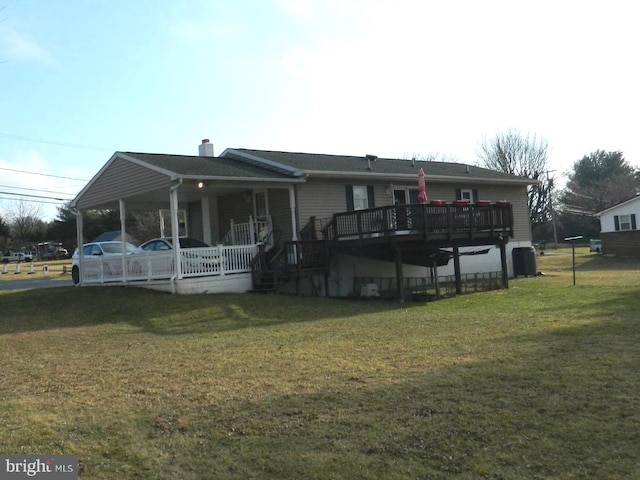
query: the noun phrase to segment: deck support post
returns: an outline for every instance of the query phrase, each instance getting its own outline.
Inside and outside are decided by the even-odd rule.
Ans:
[[[434,281],[436,296],[436,298],[440,298],[441,294],[438,276],[437,259],[435,255],[433,255],[433,260],[432,267],[434,274]]]
[[[509,287],[508,274],[508,270],[506,250],[506,243],[504,239],[502,239],[499,244],[500,250],[501,261],[502,273],[502,284],[503,288],[508,289]]]
[[[402,253],[400,249],[396,248],[395,251],[395,263],[396,275],[397,291],[398,297],[401,303],[404,303],[405,299],[404,296],[404,283],[403,272],[402,257]]]
[[[324,278],[324,295],[325,297],[329,297],[329,273],[327,272],[325,272],[323,276]]]
[[[459,247],[455,246],[453,249],[454,268],[455,282],[456,294],[460,295],[462,292],[461,271],[460,262],[460,256]]]

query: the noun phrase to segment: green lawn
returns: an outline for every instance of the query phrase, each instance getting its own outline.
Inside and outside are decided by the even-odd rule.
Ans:
[[[640,478],[640,320],[640,262],[605,257],[577,249],[577,286],[572,285],[570,249],[536,258],[543,276],[512,280],[509,289],[421,303],[340,300],[286,296],[234,295],[175,296],[132,288],[55,288],[37,291],[0,292],[0,453],[77,453],[82,467],[81,478],[100,479],[478,479],[597,479]]]

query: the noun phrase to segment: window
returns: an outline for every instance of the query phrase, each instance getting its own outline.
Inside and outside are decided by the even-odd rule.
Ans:
[[[620,230],[630,230],[631,228],[630,216],[628,215],[622,215],[619,217],[620,221]]]
[[[417,188],[413,188],[393,187],[393,200],[395,205],[399,204],[418,203],[418,194],[419,192]]]
[[[172,224],[171,219],[171,210],[159,210],[160,219],[160,223],[161,237],[167,237],[172,236],[171,227]],[[177,210],[178,222],[178,228],[179,236],[186,236],[188,232],[187,231],[187,217],[186,210],[182,209]]]
[[[367,190],[366,186],[353,186],[353,194],[354,210],[360,210],[368,208],[368,201]]]
[[[636,230],[636,218],[635,214],[629,214],[625,215],[619,215],[614,216],[615,230],[617,231]]]
[[[472,201],[473,197],[473,193],[472,190],[468,189],[461,189],[461,190],[460,200],[465,200]]]
[[[347,211],[360,210],[375,207],[374,194],[374,188],[371,184],[366,186],[360,185],[346,185],[345,187]]]
[[[477,202],[478,198],[478,193],[477,189],[461,188],[456,190],[456,200],[463,200],[471,202]]]

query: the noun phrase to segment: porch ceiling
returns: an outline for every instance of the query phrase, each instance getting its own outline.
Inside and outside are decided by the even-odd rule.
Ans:
[[[162,208],[169,208],[170,202],[170,187],[164,187],[119,198],[111,198],[101,203],[83,208],[90,209],[117,209],[119,206],[119,199],[124,200],[128,210],[144,210]],[[250,190],[255,187],[255,184],[235,185],[225,185],[224,182],[205,182],[205,188],[198,188],[195,182],[184,182],[177,190],[179,204],[182,205],[188,203],[201,201],[201,198],[210,197],[222,196],[234,193]],[[275,187],[284,188],[286,187],[280,184]]]

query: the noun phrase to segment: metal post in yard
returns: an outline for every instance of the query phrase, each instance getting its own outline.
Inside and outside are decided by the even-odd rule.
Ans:
[[[576,275],[575,254],[575,241],[583,238],[583,236],[576,236],[572,237],[567,237],[563,240],[568,241],[570,241],[572,245],[572,259],[573,279],[573,284],[575,287],[576,283]]]

